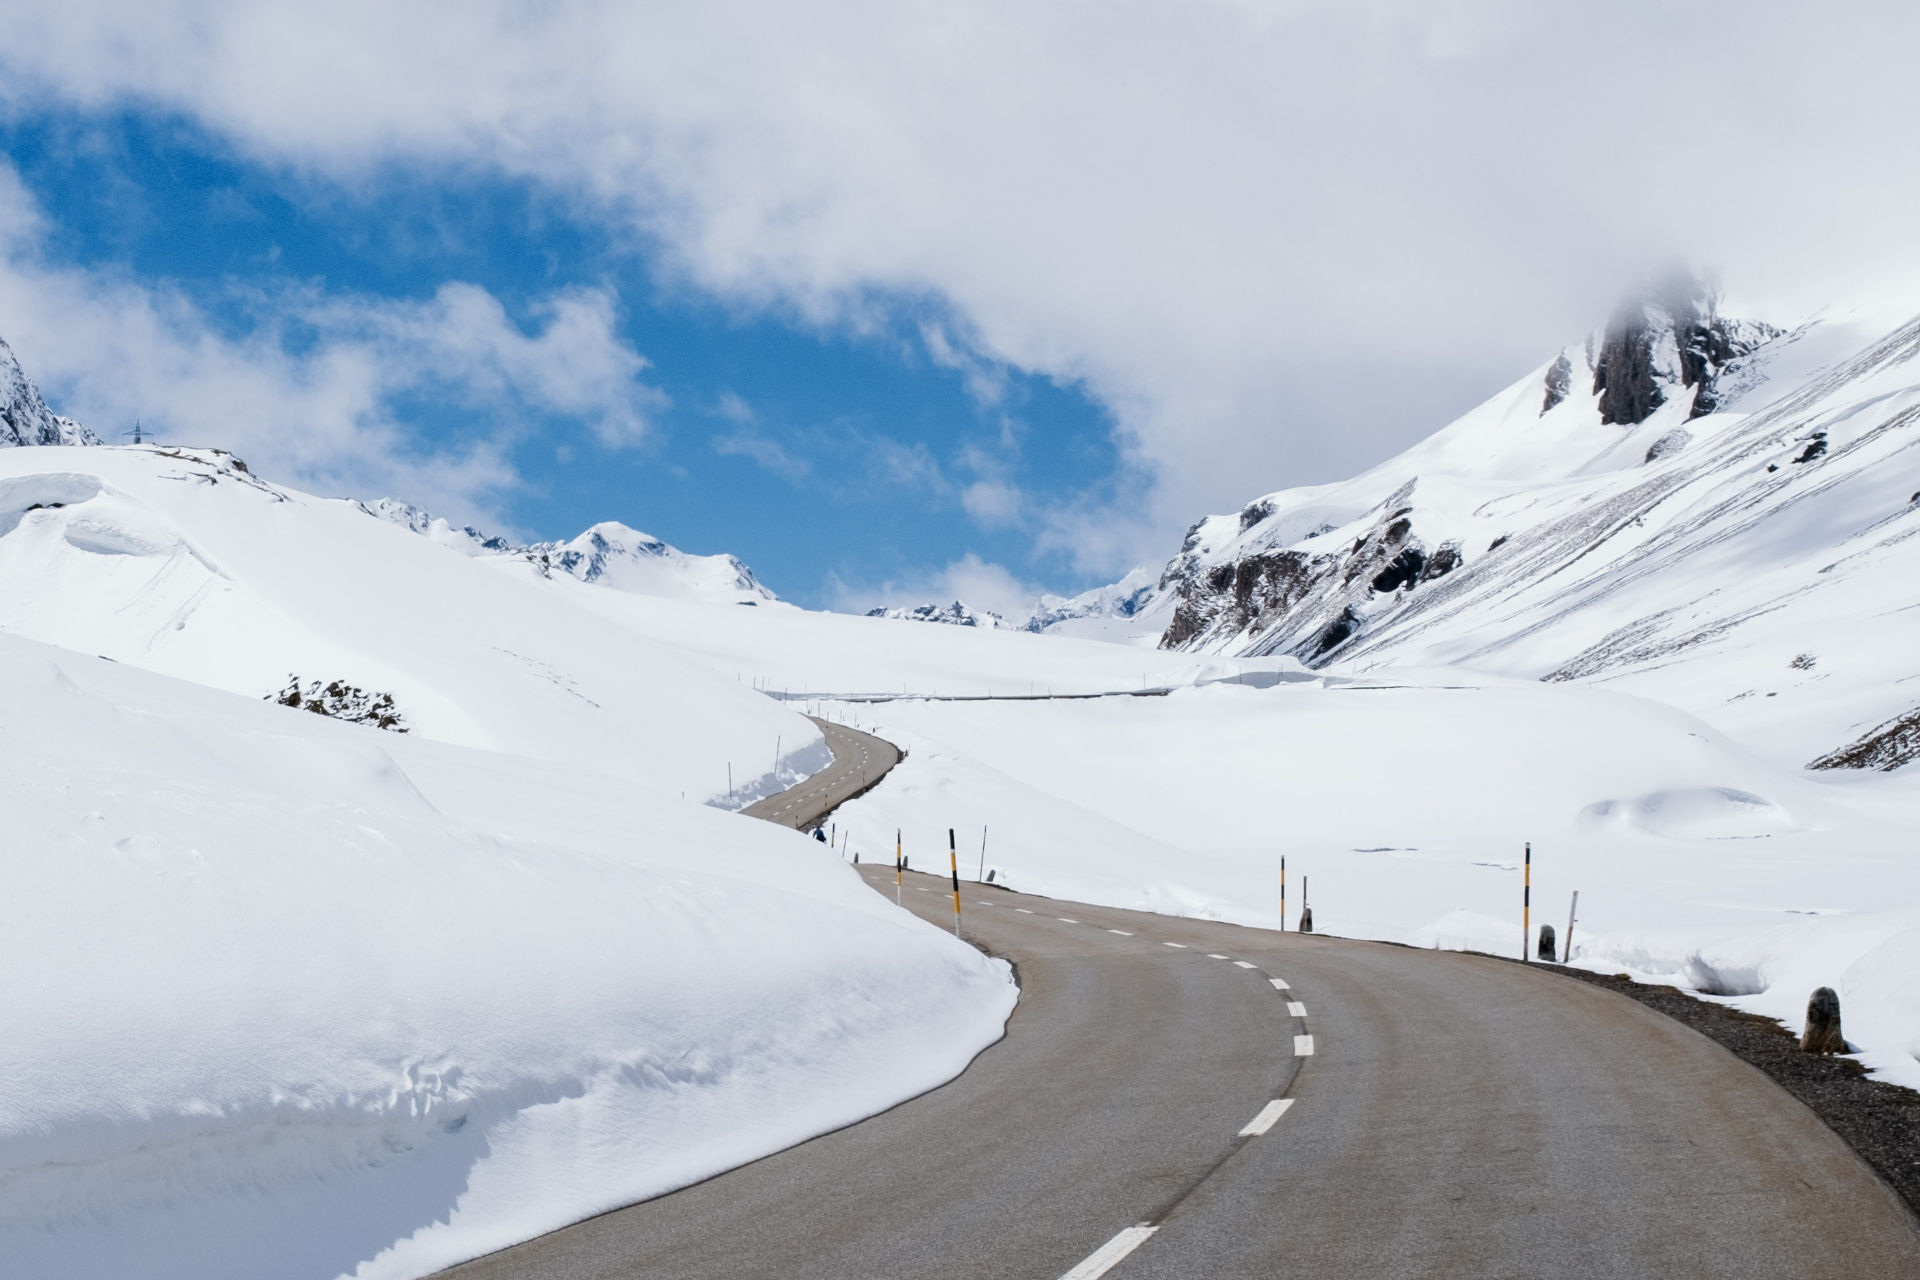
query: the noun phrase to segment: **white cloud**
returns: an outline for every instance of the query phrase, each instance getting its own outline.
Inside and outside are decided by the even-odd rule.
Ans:
[[[524,412],[576,419],[609,448],[635,443],[666,398],[640,380],[647,362],[618,339],[612,299],[598,291],[559,291],[533,305],[534,330],[522,330],[493,296],[472,285],[450,284],[420,301],[330,295],[291,286],[231,298],[247,314],[247,332],[232,337],[191,299],[173,289],[143,285],[117,272],[84,270],[49,263],[41,250],[46,224],[12,170],[0,164],[0,330],[55,405],[111,439],[137,418],[168,441],[231,448],[267,473],[326,493],[397,494],[461,518],[493,518],[493,503],[518,480],[506,458]],[[396,417],[395,399],[429,394],[472,413],[471,435],[457,444],[430,449]]]
[[[989,610],[1017,623],[1030,614],[1044,591],[1040,586],[1020,578],[1004,566],[989,562],[970,552],[959,559],[927,573],[877,584],[851,584],[834,575],[828,578],[826,593],[830,610],[863,613],[876,607],[914,607],[926,603],[945,604],[958,600],[972,608]]]
[[[1790,307],[1869,289],[1914,290],[1920,257],[1907,224],[1920,187],[1907,135],[1920,95],[1907,61],[1920,40],[1920,7],[1624,0],[1605,9],[1521,0],[1151,0],[793,5],[735,0],[686,5],[349,0],[326,6],[267,0],[19,0],[0,11],[0,95],[111,108],[146,102],[203,122],[248,154],[355,183],[419,162],[530,177],[651,238],[671,275],[738,304],[868,328],[895,303],[954,317],[926,345],[964,371],[1009,365],[1084,384],[1113,412],[1128,463],[1153,485],[1127,517],[1084,526],[1113,547],[1118,568],[1194,516],[1280,484],[1341,474],[1429,431],[1594,323],[1641,268],[1681,256],[1720,266],[1733,292]]]
[[[975,523],[988,530],[998,530],[1016,527],[1021,521],[1024,503],[1023,494],[1016,486],[997,480],[978,480],[967,486],[961,493],[962,506]]]

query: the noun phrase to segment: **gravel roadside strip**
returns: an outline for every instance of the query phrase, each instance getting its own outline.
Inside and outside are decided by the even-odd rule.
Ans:
[[[1691,1027],[1767,1075],[1812,1110],[1890,1184],[1914,1212],[1920,1215],[1920,1092],[1872,1079],[1858,1060],[1802,1053],[1796,1036],[1773,1019],[1695,998],[1673,987],[1639,983],[1618,975],[1607,975],[1536,961],[1532,967],[1613,990]]]

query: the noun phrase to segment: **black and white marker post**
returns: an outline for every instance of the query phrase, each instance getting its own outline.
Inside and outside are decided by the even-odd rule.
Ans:
[[[957,868],[957,847],[954,829],[949,829],[950,855],[950,868],[955,916],[955,929],[956,937],[961,936],[961,899]]]
[[[902,843],[900,830],[896,829],[896,906],[902,906]]]
[[[1530,874],[1531,854],[1530,841],[1525,846],[1523,869],[1523,928],[1521,952],[1523,963],[1529,959],[1528,946],[1530,935]]]
[[[1286,859],[1283,854],[1280,859],[1280,931],[1285,932],[1286,908]]]
[[[981,850],[979,868],[977,879],[984,883],[985,875],[984,863],[987,841],[987,828],[983,825]]]

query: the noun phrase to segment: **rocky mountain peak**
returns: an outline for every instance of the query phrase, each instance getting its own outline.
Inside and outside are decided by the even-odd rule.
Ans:
[[[1673,397],[1690,393],[1689,419],[1712,413],[1719,403],[1715,382],[1728,365],[1779,334],[1778,330],[1759,322],[1729,319],[1719,314],[1719,293],[1707,280],[1686,271],[1668,276],[1640,298],[1623,303],[1588,346],[1593,384],[1602,424],[1639,425]],[[1571,391],[1571,367],[1564,354],[1549,372],[1545,408],[1550,409]]]
[[[103,443],[90,430],[73,420],[53,413],[47,406],[38,390],[22,369],[12,350],[4,340],[0,340],[0,446],[97,445]]]

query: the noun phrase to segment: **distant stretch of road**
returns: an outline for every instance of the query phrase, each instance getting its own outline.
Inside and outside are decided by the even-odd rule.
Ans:
[[[831,765],[790,789],[764,799],[742,810],[745,815],[803,830],[810,829],[840,805],[874,785],[901,759],[899,750],[883,739],[816,717],[809,717],[825,736],[834,756]]]
[[[673,1194],[606,1215],[456,1269],[459,1280],[798,1277],[824,1279],[1182,1280],[1269,1277],[1877,1277],[1920,1277],[1920,1231],[1908,1210],[1828,1128],[1765,1077],[1685,1026],[1603,989],[1483,957],[1257,930],[1033,897],[963,884],[966,936],[1016,963],[1023,995],[1004,1036],[954,1082],[868,1120]],[[944,928],[953,920],[948,880],[906,874],[904,906]],[[859,873],[891,900],[894,868],[870,864]]]

